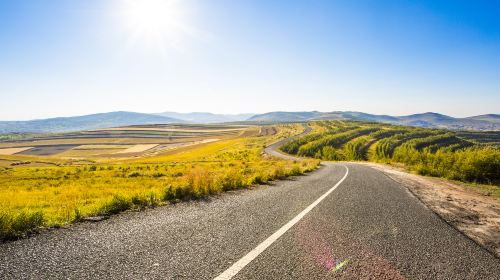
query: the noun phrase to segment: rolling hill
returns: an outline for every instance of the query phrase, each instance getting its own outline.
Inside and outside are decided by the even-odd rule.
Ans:
[[[477,116],[469,117],[466,119],[476,120],[487,121],[495,123],[500,123],[500,115],[496,114],[487,114],[485,115],[481,115]]]
[[[180,123],[184,122],[184,121],[173,118],[155,115],[131,112],[117,111],[119,112],[102,113],[82,116],[70,117],[64,117],[44,119],[25,121],[0,121],[0,133],[21,132],[32,132],[36,133],[51,132],[63,132],[87,130],[93,129],[114,127],[131,125],[148,124],[157,124]]]
[[[188,122],[197,123],[218,123],[231,122],[244,121],[256,114],[217,114],[206,112],[176,113],[178,112],[165,112],[156,114],[156,115],[168,117],[183,120]]]
[[[156,114],[148,114],[132,112],[119,111],[72,117],[64,117],[23,121],[0,121],[0,133],[20,133],[25,132],[42,133],[78,131],[132,125],[155,124],[184,123],[216,123],[244,121],[254,123],[299,122],[314,120],[351,120],[376,122],[405,125],[428,128],[441,128],[457,130],[500,130],[500,115],[490,114],[461,118],[456,118],[432,112],[402,116],[376,115],[361,112],[347,111],[320,112],[316,111],[292,112],[278,111],[258,115],[246,114],[225,115],[201,112],[185,113],[167,112]]]
[[[491,114],[464,118],[456,118],[432,112],[402,116],[377,115],[350,111],[344,111],[324,112],[313,111],[309,112],[271,112],[253,116],[247,121],[256,122],[290,122],[316,120],[352,120],[378,122],[405,125],[430,128],[441,128],[459,130],[500,130],[500,115]]]

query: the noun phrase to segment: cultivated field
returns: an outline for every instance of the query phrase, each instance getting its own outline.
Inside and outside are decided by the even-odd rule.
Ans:
[[[106,216],[130,209],[139,209],[184,200],[195,199],[229,190],[243,188],[315,169],[318,164],[317,159],[298,163],[262,156],[264,146],[285,137],[300,133],[303,129],[303,125],[277,125],[272,128],[221,126],[198,126],[174,127],[165,134],[161,134],[169,127],[163,126],[155,131],[152,126],[127,128],[100,130],[95,138],[87,137],[89,132],[45,136],[41,139],[29,139],[1,144],[10,150],[25,145],[33,148],[16,154],[0,156],[0,239],[16,238],[37,230],[41,227],[59,226],[94,216]],[[131,133],[124,131],[145,136],[131,138]],[[118,138],[125,141],[112,142]],[[155,138],[155,143],[146,141]],[[74,144],[75,139],[83,142]]]
[[[242,136],[255,136],[263,129],[258,127],[234,125],[145,125],[143,126],[132,126],[59,134],[53,134],[33,135],[20,138],[4,136],[5,141],[0,141],[0,155],[35,156],[41,156],[57,158],[75,159],[90,158],[98,159],[149,156],[180,147],[200,144]]]
[[[0,155],[11,155],[23,152],[27,150],[29,150],[33,148],[34,147],[21,147],[17,148],[4,148],[0,149]]]

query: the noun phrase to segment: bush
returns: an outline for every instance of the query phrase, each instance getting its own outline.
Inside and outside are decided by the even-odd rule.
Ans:
[[[251,181],[251,184],[263,184],[267,183],[268,179],[266,178],[268,177],[262,174],[258,174],[254,176]]]
[[[4,240],[18,238],[23,237],[32,233],[37,232],[39,228],[43,226],[45,221],[43,213],[40,211],[29,212],[27,211],[22,211],[16,215],[12,213],[5,213],[7,212],[0,213],[0,239]]]
[[[99,215],[106,215],[117,214],[124,211],[128,210],[132,208],[134,204],[133,203],[130,199],[128,199],[123,196],[119,195],[115,195],[110,202],[104,205],[98,212]]]
[[[219,189],[219,193],[221,191],[236,190],[235,189],[243,188],[247,186],[244,181],[242,174],[236,169],[232,168],[234,169],[231,169],[222,176],[219,180],[218,185],[222,186],[220,191]]]
[[[172,185],[170,185],[165,188],[162,199],[165,201],[172,201],[179,198],[176,196],[175,190]]]
[[[158,172],[154,172],[152,175],[153,178],[157,178],[164,177],[165,175],[164,173]]]
[[[126,176],[132,178],[143,176],[144,175],[140,172],[138,171],[134,171],[130,173]]]
[[[294,176],[298,176],[303,174],[303,172],[299,165],[294,165],[290,171],[289,170],[289,175]]]
[[[131,202],[136,206],[142,209],[149,207],[154,207],[158,205],[159,205],[159,200],[157,197],[155,193],[151,192],[147,194],[138,194],[134,195],[131,199]]]

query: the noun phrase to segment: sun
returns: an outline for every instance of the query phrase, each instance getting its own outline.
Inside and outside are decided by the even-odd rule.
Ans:
[[[164,48],[169,46],[174,47],[179,45],[182,36],[189,32],[186,22],[184,11],[180,0],[123,0],[120,14],[124,25],[126,29],[133,41],[156,45]]]

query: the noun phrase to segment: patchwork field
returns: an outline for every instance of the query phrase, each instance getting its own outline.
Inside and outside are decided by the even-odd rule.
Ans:
[[[258,135],[262,128],[250,126],[234,125],[146,125],[142,126],[132,126],[77,132],[73,133],[33,135],[18,140],[0,141],[0,155],[39,156],[62,158],[116,158],[144,156],[149,156],[173,149],[243,136],[246,137]],[[14,137],[3,137],[7,139],[17,139]],[[263,128],[266,130],[271,128]]]
[[[24,236],[43,227],[59,226],[94,216],[106,216],[130,209],[139,209],[184,200],[195,199],[229,190],[244,188],[293,175],[298,175],[316,168],[319,162],[315,160],[295,162],[261,156],[265,146],[280,139],[300,133],[303,129],[303,125],[276,125],[272,129],[255,126],[194,126],[178,127],[161,126],[158,131],[151,126],[144,127],[122,128],[115,130],[100,130],[97,138],[77,138],[82,135],[88,136],[88,132],[52,135],[46,135],[41,138],[1,143],[12,152],[23,149],[23,145],[34,148],[15,154],[0,156],[0,240]],[[116,131],[131,131],[138,135],[145,134],[143,138],[131,138],[129,133],[118,141],[112,141]],[[162,134],[166,129],[170,129],[166,135]],[[83,142],[76,143],[74,137]]]

